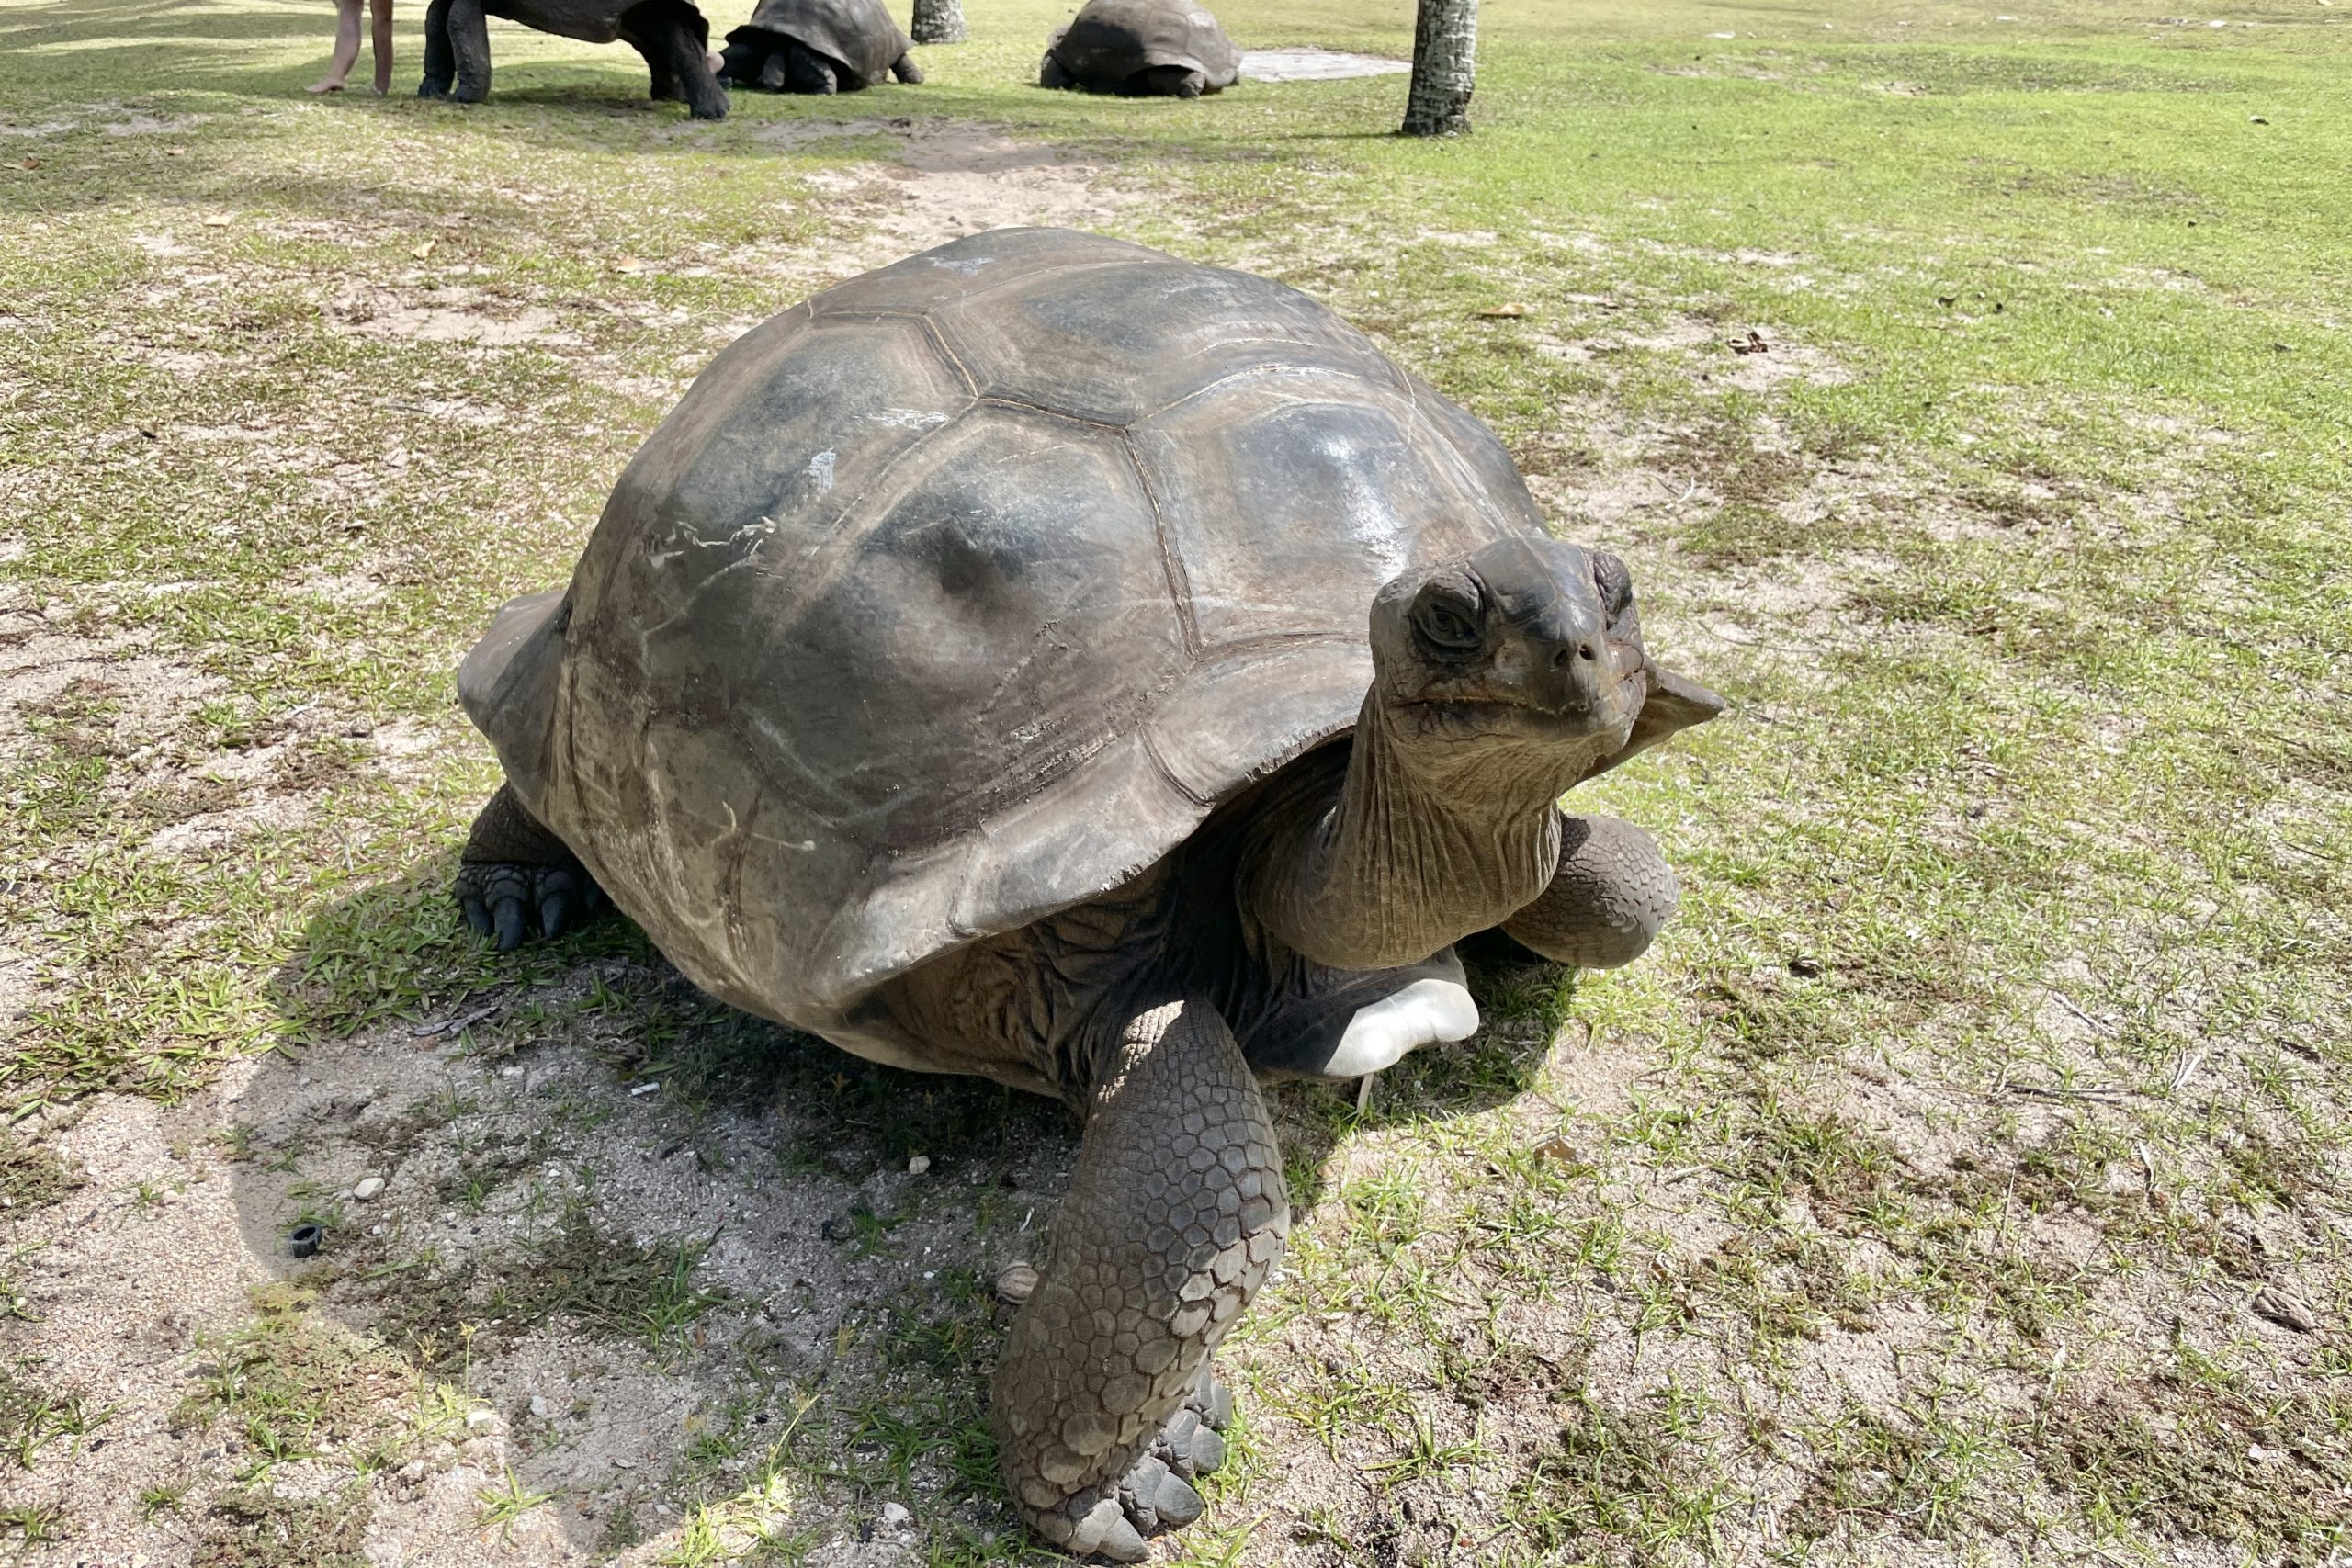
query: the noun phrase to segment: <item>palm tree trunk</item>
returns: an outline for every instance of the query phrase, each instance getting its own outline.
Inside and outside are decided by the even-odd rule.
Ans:
[[[940,44],[960,42],[966,40],[967,31],[960,0],[914,0],[910,33],[913,41],[918,44]]]
[[[1419,0],[1413,68],[1403,135],[1436,136],[1464,133],[1471,129],[1466,111],[1474,90],[1477,0]]]

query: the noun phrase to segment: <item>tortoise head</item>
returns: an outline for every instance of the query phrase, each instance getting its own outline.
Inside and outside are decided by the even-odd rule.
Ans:
[[[1371,626],[1375,695],[1408,765],[1432,784],[1453,788],[1521,773],[1554,795],[1683,728],[1713,716],[1724,705],[1714,694],[1653,664],[1643,645],[1630,572],[1619,557],[1549,538],[1517,536],[1395,577],[1375,596]]]

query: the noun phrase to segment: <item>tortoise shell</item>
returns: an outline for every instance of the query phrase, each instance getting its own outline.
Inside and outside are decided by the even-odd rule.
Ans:
[[[1353,725],[1372,673],[1368,613],[1377,589],[1408,564],[1544,529],[1538,509],[1497,437],[1323,306],[1284,285],[1075,231],[1001,230],[956,241],[841,284],[750,332],[718,356],[624,471],[566,591],[514,602],[461,667],[458,691],[526,807],[578,852],[603,886],[691,978],[727,1001],[891,1060],[844,1021],[875,987],[959,944],[1010,930],[1118,886],[1178,846],[1216,805]]]
[[[539,31],[592,43],[610,43],[621,38],[623,20],[642,0],[486,0],[483,8],[487,15],[514,21]],[[709,25],[697,8],[689,5],[697,38],[707,43]]]
[[[787,38],[844,65],[868,85],[887,81],[892,65],[911,49],[912,43],[879,0],[762,0],[747,22],[726,35],[730,45],[763,38],[775,44]]]
[[[1189,0],[1088,0],[1067,28],[1050,39],[1049,51],[1070,75],[1085,85],[1113,90],[1148,68],[1167,67],[1203,72],[1211,91],[1231,85],[1239,76],[1240,55],[1209,11]]]

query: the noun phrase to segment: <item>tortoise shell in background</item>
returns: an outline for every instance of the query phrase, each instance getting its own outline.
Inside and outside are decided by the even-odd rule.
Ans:
[[[865,85],[888,81],[892,65],[914,46],[879,0],[762,0],[747,22],[725,36],[729,45],[764,41],[773,49],[788,38],[850,69]]]
[[[1106,92],[1128,88],[1140,73],[1159,68],[1201,72],[1210,92],[1231,85],[1239,76],[1240,54],[1207,9],[1185,0],[1089,0],[1069,25],[1049,41],[1048,53],[1079,85]]]

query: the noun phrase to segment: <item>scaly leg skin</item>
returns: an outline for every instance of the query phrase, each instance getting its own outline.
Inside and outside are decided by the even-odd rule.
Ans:
[[[1610,817],[1578,817],[1563,815],[1561,863],[1547,891],[1502,925],[1506,934],[1548,959],[1583,970],[1618,967],[1642,955],[1679,905],[1679,885],[1648,833],[1634,824]]]
[[[487,17],[481,0],[450,0],[447,17],[447,42],[455,59],[456,85],[449,96],[460,103],[473,104],[484,101],[492,89],[492,69],[487,28]]]
[[[1061,63],[1056,56],[1049,51],[1042,59],[1039,75],[1040,86],[1051,89],[1066,89],[1077,86],[1077,81]]]
[[[902,85],[921,85],[924,79],[922,72],[910,51],[901,55],[891,66],[891,74]]]
[[[1190,1479],[1220,1464],[1229,1397],[1211,1374],[1212,1354],[1279,1258],[1288,1230],[1288,1203],[1276,1142],[1253,1075],[1224,1019],[1197,998],[1155,1009],[1132,1020],[1092,1100],[1086,1137],[1053,1229],[1049,1258],[1011,1335],[993,1380],[992,1414],[1003,1478],[1022,1516],[1042,1536],[1073,1553],[1141,1562],[1148,1533],[1192,1522],[1203,1506]]]
[[[462,856],[454,893],[468,923],[479,936],[495,936],[500,953],[518,947],[535,922],[541,936],[554,938],[601,907],[603,894],[580,862],[561,841],[530,816],[504,784],[479,814]]]
[[[418,96],[427,98],[446,97],[449,93],[456,73],[455,54],[451,46],[447,17],[452,0],[430,0],[424,21],[424,56],[423,78],[418,90]]]

